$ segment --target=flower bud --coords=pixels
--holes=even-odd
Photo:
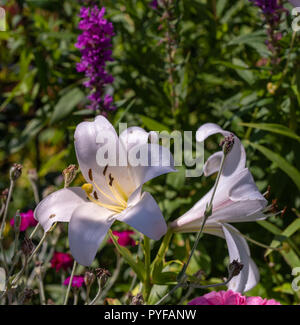
[[[0,197],[3,201],[4,203],[7,199],[9,191],[7,187],[6,189],[5,189],[1,192]]]
[[[23,242],[21,246],[21,249],[23,253],[26,257],[29,257],[33,251],[34,249],[34,245],[32,241],[32,240],[27,237],[25,237]]]
[[[137,294],[137,295],[132,298],[131,305],[143,305],[144,303],[144,299],[142,294],[140,293]]]
[[[30,169],[29,171],[28,169],[27,175],[30,181],[35,182],[37,182],[38,178],[37,170],[35,169]]]
[[[14,181],[16,181],[21,175],[22,174],[22,170],[23,166],[20,164],[16,164],[17,163],[13,164],[13,165],[10,170],[10,179]]]
[[[232,149],[234,144],[235,138],[234,140],[234,136],[235,135],[231,134],[227,136],[226,135],[224,139],[220,144],[221,148],[222,146],[223,152],[226,156]]]
[[[73,165],[69,165],[66,169],[64,169],[62,173],[64,177],[65,188],[66,187],[68,187],[72,182],[75,178],[77,174],[78,168],[77,166],[72,164]]]
[[[103,285],[107,282],[108,278],[111,277],[111,273],[107,270],[103,268],[98,268],[94,271],[96,271],[96,275],[99,280],[100,280]]]
[[[95,280],[95,278],[96,278],[94,273],[90,272],[86,271],[88,272],[85,272],[84,279],[85,285],[88,287],[92,285]]]

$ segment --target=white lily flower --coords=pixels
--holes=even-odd
[[[250,257],[249,247],[239,231],[228,224],[234,222],[245,222],[265,219],[263,212],[268,202],[261,194],[257,188],[250,172],[245,166],[246,162],[246,156],[244,148],[239,139],[233,134],[234,143],[232,149],[227,155],[224,164],[222,173],[214,197],[212,214],[207,220],[203,230],[205,233],[215,235],[225,239],[229,250],[230,262],[234,260],[239,260],[244,266],[240,274],[232,279],[229,284],[229,288],[237,292],[242,292],[247,291],[254,287],[259,280],[259,274],[256,265]],[[203,197],[187,212],[182,216],[171,223],[171,227],[177,232],[196,232],[200,230],[204,217],[205,209],[211,198],[213,189],[212,189]],[[216,124],[208,123],[199,128],[196,135],[197,141],[204,141],[207,137],[216,133],[220,133],[225,136],[233,135],[231,133],[222,129]],[[209,157],[204,167],[204,174],[208,176],[219,170],[223,152],[221,151]]]
[[[104,116],[99,116],[92,122],[83,122],[78,125],[75,131],[75,149],[80,169],[87,183],[80,187],[65,188],[51,194],[38,204],[34,212],[35,217],[47,232],[55,221],[69,222],[69,241],[71,253],[78,263],[87,266],[91,264],[101,243],[115,220],[123,221],[150,238],[156,240],[160,239],[167,231],[166,223],[158,206],[153,197],[147,192],[141,193],[142,185],[149,180],[163,174],[175,171],[172,156],[168,149],[160,146],[156,143],[148,143],[149,136],[156,141],[155,133],[148,133],[139,127],[131,127],[121,133],[119,138],[110,122]],[[109,164],[103,167],[97,163],[97,153],[102,150],[114,151],[118,150],[117,158],[127,157],[131,151],[149,153],[149,157],[154,164],[146,166],[140,165],[134,167],[117,165],[113,167]]]

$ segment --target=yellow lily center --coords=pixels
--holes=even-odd
[[[94,203],[100,206],[115,212],[119,213],[127,208],[127,204],[128,198],[125,192],[115,178],[110,173],[107,177],[106,169],[107,170],[106,166],[103,173],[105,177],[106,183],[110,190],[111,194],[106,193],[94,182],[92,172],[90,168],[89,172],[89,176],[91,183],[87,183],[82,186],[82,188],[85,192],[88,198]],[[101,202],[98,197],[97,191],[101,194],[115,204],[109,204]],[[98,190],[94,192],[94,187]]]

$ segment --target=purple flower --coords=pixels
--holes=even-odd
[[[282,0],[248,0],[256,6],[260,8],[264,17],[264,21],[267,27],[268,40],[266,42],[267,47],[272,54],[273,58],[272,63],[278,63],[279,59],[280,47],[279,42],[282,37],[282,35],[279,29],[279,25],[281,21],[283,13],[287,10],[283,7]]]
[[[158,8],[158,0],[154,0],[152,1],[151,1],[149,5],[153,10],[157,10]]]
[[[73,276],[72,282],[71,286],[77,288],[83,287],[82,286],[84,282],[84,277],[82,276],[75,276],[77,275]],[[64,282],[62,283],[66,286],[68,286],[70,281],[70,278],[72,277],[67,277],[69,278],[66,278]]]
[[[29,227],[34,227],[36,226],[38,222],[34,219],[33,211],[31,210],[26,211],[28,212],[20,213],[21,221],[20,227],[20,231],[23,232]],[[13,228],[15,221],[13,217],[10,221],[10,224]]]
[[[105,11],[104,7],[100,9],[96,6],[90,8],[82,7],[80,11],[80,15],[81,19],[79,23],[78,28],[82,30],[82,34],[78,36],[77,42],[75,45],[80,51],[82,56],[81,60],[77,65],[77,71],[84,73],[87,78],[87,82],[84,82],[84,86],[90,89],[92,93],[87,97],[91,102],[89,108],[95,110],[99,109],[103,111],[107,111],[114,110],[116,107],[112,105],[113,100],[111,96],[104,94],[104,88],[107,84],[111,84],[114,79],[106,70],[106,63],[113,60],[111,56],[112,52],[111,48],[112,46],[111,39],[114,34],[114,29],[112,23],[103,18]]]

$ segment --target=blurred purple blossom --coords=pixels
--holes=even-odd
[[[78,276],[74,275],[73,277],[71,286],[77,288],[79,288],[83,286],[84,282],[84,277],[82,276]],[[63,283],[66,286],[68,286],[70,281],[70,278],[72,277],[67,277]]]
[[[82,34],[78,36],[77,43],[74,45],[80,50],[82,57],[80,63],[77,64],[77,71],[85,73],[88,80],[84,82],[84,86],[90,89],[92,93],[87,97],[91,102],[89,108],[95,110],[99,109],[103,111],[110,111],[116,109],[112,104],[113,100],[111,96],[104,94],[104,87],[107,85],[112,83],[114,79],[106,70],[106,62],[113,61],[112,56],[112,43],[111,39],[114,34],[114,29],[112,23],[103,18],[105,13],[105,9],[104,7],[100,9],[96,6],[88,8],[83,6],[80,11],[80,15],[81,19],[79,23],[78,28],[82,30]]]
[[[279,57],[280,47],[279,42],[282,38],[282,34],[279,30],[279,26],[282,20],[282,14],[286,12],[286,10],[283,5],[283,0],[248,0],[256,6],[260,8],[262,12],[263,18],[264,16],[264,21],[267,27],[268,41],[267,39],[266,44],[273,57],[272,61],[274,64],[278,64],[280,60]]]
[[[27,212],[20,213],[21,220],[20,227],[20,232],[24,232],[28,227],[34,227],[36,226],[38,222],[35,220],[34,215],[32,210],[28,210]],[[10,224],[13,228],[15,221],[15,220],[13,217],[10,221]]]

